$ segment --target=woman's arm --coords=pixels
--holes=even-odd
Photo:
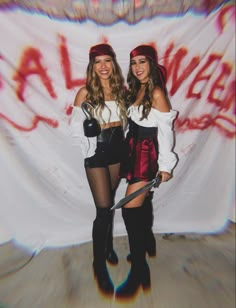
[[[158,164],[159,162],[159,171],[162,176],[162,182],[167,181],[171,178],[171,170],[174,166],[176,162],[176,156],[173,152],[172,149],[174,141],[172,126],[175,115],[173,110],[171,110],[169,102],[167,98],[161,89],[155,87],[153,94],[152,107],[160,112],[158,122],[157,120],[158,132],[159,154]]]
[[[74,102],[74,106],[80,107],[83,101],[84,102],[86,100],[87,90],[85,87],[83,87],[77,92]]]
[[[71,117],[70,126],[70,135],[72,138],[72,144],[80,147],[82,153],[84,158],[86,157],[90,157],[94,155],[96,147],[96,137],[90,138],[85,137],[83,127],[83,123],[86,118],[86,117],[81,107],[82,101],[83,103],[86,99],[87,91],[85,87],[83,87],[78,91],[74,100],[73,108]]]

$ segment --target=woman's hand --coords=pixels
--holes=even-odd
[[[159,171],[158,174],[160,173],[162,178],[161,182],[166,182],[171,178],[171,174],[167,172],[163,171]]]

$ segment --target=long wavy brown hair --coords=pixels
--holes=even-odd
[[[101,82],[99,78],[96,74],[93,67],[95,62],[95,58],[92,58],[87,67],[87,73],[86,88],[88,92],[86,98],[88,102],[92,103],[95,108],[95,111],[99,119],[103,122],[102,116],[102,112],[104,108],[108,108],[105,104],[105,99],[103,90]],[[109,81],[110,86],[112,94],[116,103],[119,108],[120,112],[120,120],[124,129],[127,124],[127,113],[125,105],[125,94],[126,90],[124,82],[124,78],[120,67],[116,59],[112,57],[111,59],[112,61],[113,71]]]
[[[150,58],[146,57],[147,60],[149,64],[150,68],[149,80],[146,85],[145,92],[143,99],[139,106],[143,106],[142,116],[140,120],[147,118],[152,106],[152,97],[153,91],[156,86],[160,88],[164,93],[167,97],[166,80],[166,72],[165,67],[160,65],[153,62]],[[141,84],[139,80],[133,75],[131,67],[130,63],[127,78],[128,89],[127,92],[127,102],[128,106],[132,105],[135,101],[137,97],[138,91],[140,90]]]

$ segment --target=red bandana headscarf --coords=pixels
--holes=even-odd
[[[89,59],[90,61],[96,57],[97,56],[108,55],[114,58],[116,57],[115,53],[111,46],[107,44],[100,44],[93,46],[90,48],[89,55]]]
[[[152,60],[155,64],[158,64],[158,58],[156,50],[152,47],[148,45],[140,45],[138,46],[130,52],[130,61],[133,57],[137,56],[142,55],[147,57]]]
[[[163,84],[164,87],[166,83],[166,71],[165,67],[159,64],[158,63],[158,57],[156,49],[149,45],[139,45],[130,52],[130,61],[133,57],[137,56],[141,56],[140,55],[144,56],[148,58],[157,66],[161,73],[159,73],[162,84]]]

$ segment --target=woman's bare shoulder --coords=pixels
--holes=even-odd
[[[87,94],[88,92],[86,88],[87,87],[83,87],[81,88],[80,88],[75,97],[74,104],[74,106],[81,106],[81,103],[85,101],[86,99]]]
[[[161,112],[169,112],[170,110],[170,106],[169,101],[165,94],[159,87],[155,87],[153,91],[152,100],[152,107],[155,109],[159,110]]]

